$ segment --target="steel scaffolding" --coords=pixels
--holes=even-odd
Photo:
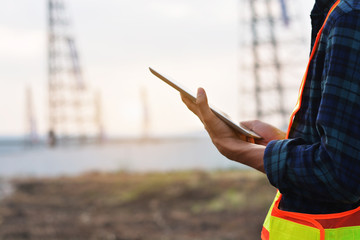
[[[48,99],[49,133],[50,141],[55,141],[56,137],[61,140],[70,139],[84,139],[90,135],[94,135],[97,131],[99,136],[103,134],[103,124],[100,116],[94,116],[101,114],[100,105],[100,95],[96,96],[93,95],[87,83],[84,79],[79,59],[79,55],[76,47],[74,35],[70,31],[71,26],[70,19],[67,14],[64,0],[48,0],[48,82]],[[98,99],[95,102],[94,98]]]

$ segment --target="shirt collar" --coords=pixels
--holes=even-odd
[[[315,5],[313,11],[319,14],[321,14],[321,13],[326,15],[330,9],[333,4],[334,4],[336,0],[315,0]]]
[[[311,12],[312,28],[311,46],[311,50],[312,48],[314,43],[318,32],[323,24],[324,20],[330,9],[335,2],[337,0],[315,0],[315,4],[314,7]]]

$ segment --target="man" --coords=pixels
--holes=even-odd
[[[317,0],[311,13],[312,27],[311,55],[306,73],[302,82],[297,106],[292,116],[287,134],[268,124],[258,121],[243,122],[243,124],[263,137],[261,141],[254,143],[247,142],[213,114],[209,108],[205,91],[201,88],[198,89],[197,102],[193,103],[184,96],[181,96],[184,103],[202,121],[214,144],[222,154],[230,159],[247,165],[267,174],[270,183],[278,189],[280,193],[269,212],[262,235],[262,239],[323,239],[332,239],[330,234],[337,234],[338,239],[360,239],[360,160],[360,1],[352,0]]]

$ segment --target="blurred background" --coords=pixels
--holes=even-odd
[[[182,104],[179,94],[149,72],[150,67],[176,80],[195,92],[199,85],[207,90],[210,103],[230,115],[235,122],[260,118],[286,131],[289,116],[296,101],[301,79],[306,67],[310,46],[310,12],[314,1],[276,0],[185,0],[181,1],[157,0],[85,0],[3,0],[0,16],[0,78],[3,85],[0,89],[0,161],[0,239],[251,239],[258,238],[261,225],[274,193],[265,176],[221,156],[212,144],[199,120]]]

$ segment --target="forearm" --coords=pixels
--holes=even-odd
[[[254,144],[250,144],[250,146],[249,147],[245,149],[241,149],[241,152],[237,161],[242,163],[255,169],[263,173],[265,173],[264,166],[263,158],[265,149],[265,146]]]

